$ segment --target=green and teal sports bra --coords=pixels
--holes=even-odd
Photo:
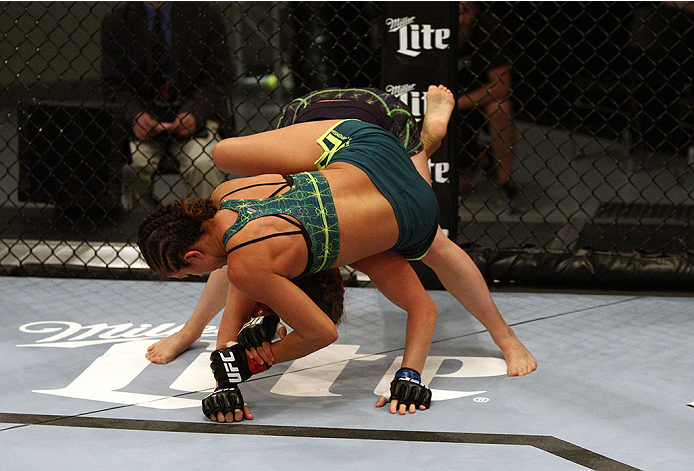
[[[250,221],[267,216],[273,216],[284,220],[297,227],[298,230],[271,234],[239,244],[229,249],[228,253],[251,244],[274,237],[286,235],[302,234],[307,244],[309,254],[306,268],[297,278],[331,268],[336,261],[339,253],[339,226],[330,187],[324,176],[318,172],[306,172],[287,176],[284,182],[254,184],[233,191],[225,195],[222,199],[238,191],[258,186],[281,186],[268,197],[260,199],[251,199],[225,200],[220,203],[220,209],[226,209],[238,212],[238,219],[225,233],[223,239],[224,245]],[[286,193],[277,194],[287,187],[291,188]],[[289,218],[286,216],[291,216],[299,222]]]

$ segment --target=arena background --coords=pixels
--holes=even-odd
[[[489,282],[503,285],[688,290],[694,278],[692,222],[694,178],[694,155],[692,99],[692,13],[660,3],[642,2],[496,2],[485,5],[505,30],[508,43],[503,45],[513,66],[514,125],[517,131],[514,176],[528,207],[516,212],[497,200],[498,189],[489,179],[479,178],[458,203],[456,194],[447,199],[451,235],[473,258]],[[127,125],[118,120],[119,107],[101,102],[100,23],[115,2],[3,2],[0,11],[0,58],[0,271],[2,275],[145,279],[148,275],[136,249],[134,234],[145,213],[137,204],[123,208],[120,170],[126,158]],[[293,98],[324,86],[384,86],[384,3],[376,2],[218,2],[227,20],[227,38],[234,65],[228,91],[234,111],[233,127],[239,136],[274,128],[282,107]],[[166,203],[184,192],[178,172],[163,165],[155,182],[155,194]],[[452,135],[444,157],[451,165],[449,188],[456,188],[455,155],[468,149],[471,142],[458,142]],[[449,2],[427,2],[428,9],[449,16],[456,5]],[[416,266],[428,289],[439,286],[431,273]],[[453,35],[448,53],[454,58],[457,41]],[[483,132],[472,138],[485,146]],[[457,92],[454,80],[445,84]]]

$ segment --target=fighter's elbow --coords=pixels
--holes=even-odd
[[[332,325],[330,329],[328,329],[326,334],[324,337],[325,345],[323,346],[327,346],[337,341],[339,335],[337,329],[335,325]]]
[[[335,342],[338,338],[338,334],[337,329],[334,325],[332,325],[313,332],[307,339],[313,345],[316,350],[321,349],[330,345]]]

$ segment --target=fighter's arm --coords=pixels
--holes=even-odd
[[[238,341],[238,334],[243,325],[251,318],[252,314],[258,303],[240,292],[233,284],[229,283],[225,272],[224,274],[226,285],[226,301],[223,312],[218,331],[216,349],[225,348],[229,341]],[[224,267],[222,271],[227,272]]]
[[[236,345],[231,348],[226,348],[230,341],[236,343],[239,331],[243,325],[251,316],[258,303],[243,295],[229,280],[227,276],[228,269],[225,267],[217,271],[222,273],[225,281],[216,280],[216,287],[219,295],[220,288],[226,288],[225,305],[218,332],[216,349],[211,356],[211,365],[217,384],[215,391],[202,400],[202,409],[204,414],[213,421],[224,422],[237,422],[245,419],[250,420],[254,417],[245,403],[238,384],[252,375],[270,367],[260,362],[253,362],[253,358],[247,358],[244,350],[240,345]],[[231,363],[236,371],[242,370],[245,372],[237,378],[230,378],[226,376],[227,367],[226,363]]]
[[[349,265],[368,275],[372,282],[381,293],[397,306],[406,311],[408,315],[407,324],[406,343],[402,366],[413,369],[421,373],[426,360],[433,336],[437,317],[437,308],[434,302],[424,289],[418,277],[407,261],[400,255],[394,252],[385,252],[367,258]]]
[[[337,338],[337,329],[330,319],[311,299],[308,295],[297,286],[281,270],[276,270],[277,266],[272,257],[266,258],[263,250],[256,250],[252,268],[244,263],[235,263],[231,257],[227,273],[232,284],[249,299],[256,299],[268,305],[293,331],[280,340],[272,344],[272,353],[274,357],[274,363],[289,361],[308,355],[334,342]]]
[[[391,385],[391,396],[390,407],[391,413],[414,413],[417,407],[421,410],[428,408],[431,400],[431,391],[422,383],[420,378],[432,340],[437,318],[437,308],[431,297],[427,294],[412,267],[396,252],[384,252],[350,265],[367,274],[378,289],[392,302],[408,313],[405,350],[401,367]],[[377,403],[377,407],[381,407],[387,402],[385,397],[381,397]]]

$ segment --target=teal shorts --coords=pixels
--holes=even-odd
[[[408,260],[417,260],[425,256],[435,237],[438,226],[439,206],[435,195],[431,187],[418,172],[403,145],[393,134],[377,126],[356,120],[346,120],[338,123],[325,133],[317,142],[324,149],[324,153],[315,163],[319,171],[336,162],[345,162],[355,166],[364,171],[390,203],[394,211],[399,228],[399,239],[391,249],[401,254]]]

